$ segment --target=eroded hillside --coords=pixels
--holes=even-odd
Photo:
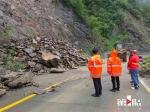
[[[92,45],[92,41],[90,32],[81,19],[74,13],[68,8],[59,2],[59,0],[1,0],[0,3],[0,31],[1,37],[6,38],[13,38],[17,39],[28,38],[34,38],[44,36],[51,38],[55,38],[60,39],[67,42],[76,43],[79,47],[85,49],[83,50],[89,49]]]

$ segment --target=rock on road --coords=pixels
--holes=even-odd
[[[9,109],[4,112],[149,112],[150,108],[150,95],[146,89],[144,88],[142,84],[140,84],[140,86],[139,90],[134,90],[130,89],[131,85],[129,81],[130,81],[130,76],[126,67],[126,63],[122,63],[123,65],[123,73],[120,79],[121,86],[120,91],[115,92],[111,92],[108,90],[112,88],[111,77],[107,74],[106,69],[106,64],[103,65],[102,84],[103,89],[102,90],[102,96],[95,98],[90,95],[95,92],[94,89],[92,80],[90,77],[87,67],[81,67],[75,70],[73,70],[66,72],[62,74],[52,74],[41,76],[37,76],[34,81],[38,81],[41,84],[43,88],[49,86],[50,84],[49,82],[53,83],[53,84],[65,79],[68,77],[78,74],[80,75],[62,84],[55,88],[56,92],[51,92],[47,94],[42,95],[38,95],[28,100]],[[0,98],[0,107],[2,107],[14,102],[14,101],[18,100],[24,96],[22,94],[16,95],[14,94],[10,96],[8,94]],[[132,100],[133,99],[139,99],[141,106],[118,106],[117,101],[119,99],[126,99],[128,95],[131,95]],[[21,89],[15,91],[21,93],[25,88]],[[30,91],[33,89],[31,88],[26,88],[26,90]]]

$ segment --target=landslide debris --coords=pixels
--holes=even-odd
[[[25,86],[32,85],[33,79],[34,75],[46,74],[53,73],[61,73],[68,69],[75,69],[79,67],[80,66],[84,66],[86,65],[88,60],[88,56],[87,55],[83,53],[84,52],[73,45],[63,41],[53,38],[46,38],[44,35],[43,37],[29,38],[18,40],[11,39],[7,40],[1,40],[0,51],[1,51],[0,58],[0,67],[1,72],[0,79],[1,79],[0,83],[2,86],[0,89],[0,94],[5,94],[7,89],[2,89],[6,87],[5,86],[9,88],[16,88]],[[4,72],[4,68],[8,69]],[[24,65],[22,66],[18,65],[20,64]]]
[[[143,60],[141,60],[140,65],[140,69],[139,74],[141,77],[150,78],[150,56],[147,56],[149,57]]]

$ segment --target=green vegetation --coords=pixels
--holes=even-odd
[[[29,34],[33,34],[33,29],[32,28],[28,28],[27,31]]]
[[[107,44],[110,50],[113,44],[115,44],[116,40],[118,40],[118,37],[121,41],[122,39],[120,38],[124,38],[127,36],[123,34],[121,34],[113,38],[112,41],[111,38],[112,30],[118,25],[125,21],[124,16],[124,11],[128,11],[129,12],[135,17],[140,20],[140,19],[144,20],[150,24],[150,13],[149,8],[150,10],[150,4],[139,3],[139,1],[137,0],[60,0],[80,16],[82,19],[88,26],[91,29],[92,37],[96,38],[98,41],[99,39],[97,38],[100,38],[104,37],[105,39],[111,40],[111,41],[109,43],[109,40]],[[143,33],[145,33],[144,31]],[[95,36],[96,34],[96,37]]]
[[[150,53],[145,61],[147,63],[145,64],[146,68],[150,68]]]
[[[91,56],[92,55],[92,51],[86,50],[83,51],[83,52],[88,55]]]
[[[0,58],[2,58],[3,63],[4,67],[5,65],[7,69],[16,70],[20,69],[24,67],[24,64],[20,63],[15,63],[9,64],[9,62],[13,60],[13,56],[12,56],[15,50],[15,45],[9,52],[7,55],[8,56],[3,56],[0,52]]]
[[[109,1],[103,0],[62,0],[63,2],[73,10],[83,19],[84,19],[87,24],[94,34],[94,32],[99,32],[100,35],[107,38],[110,36],[113,29],[116,25],[123,21],[123,17],[122,10],[119,10],[118,2],[113,2],[110,0]]]
[[[144,10],[144,9],[142,10],[138,5],[137,1],[135,0],[98,0],[59,0],[62,1],[69,7],[78,14],[81,18],[85,20],[87,24],[91,29],[93,31],[98,31],[102,37],[109,38],[114,27],[124,21],[123,15],[123,11],[126,10],[130,12],[132,14],[139,19],[142,17]],[[144,17],[147,17],[145,16],[149,14],[144,14]],[[147,11],[145,12],[150,12],[148,11]]]
[[[140,9],[142,17],[144,17],[145,18],[145,22],[146,22],[147,27],[149,25],[150,26],[150,11],[149,10],[150,10],[150,1],[149,0],[135,0],[137,4],[136,4],[136,7],[138,7]],[[148,25],[147,25],[148,24]]]
[[[3,64],[5,65],[9,64],[7,63],[13,59],[12,56],[13,52],[14,54],[15,48],[14,46],[9,52],[7,55],[8,56],[4,56],[0,55],[0,58],[4,59],[3,60]]]
[[[12,25],[7,25],[4,33],[3,32],[3,37],[9,39],[11,38],[10,33],[13,29]]]
[[[118,35],[114,37],[108,42],[107,41],[108,51],[111,51],[114,47],[115,43],[120,43],[126,38],[127,38],[128,35],[126,34],[122,34]]]
[[[25,66],[24,65],[23,63],[14,63],[10,65],[7,65],[7,69],[11,69],[13,71],[18,71],[16,70],[21,69]]]
[[[73,22],[71,22],[70,25],[71,28],[75,28],[73,27],[75,26]]]
[[[150,39],[147,39],[147,42],[150,46]]]

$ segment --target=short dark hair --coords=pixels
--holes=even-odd
[[[98,49],[97,48],[93,48],[92,50],[93,54],[94,54],[98,53]]]

